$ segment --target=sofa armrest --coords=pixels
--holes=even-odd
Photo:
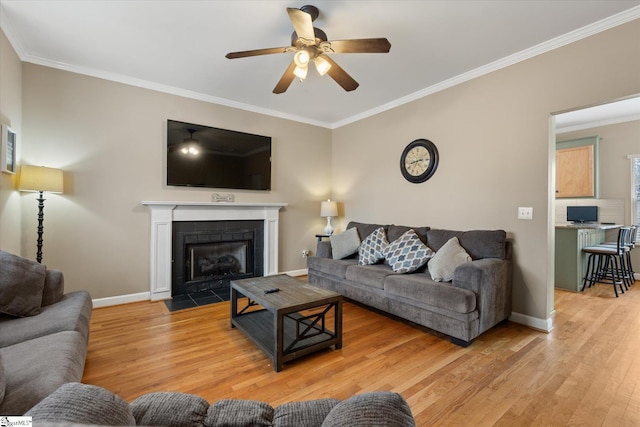
[[[317,245],[316,256],[324,258],[332,258],[332,252],[331,245],[330,241],[320,241]]]
[[[511,314],[512,294],[512,272],[513,268],[511,259],[484,258],[466,263],[458,267],[454,273],[453,286],[470,290],[476,294],[480,325],[479,335],[498,323],[508,318]]]
[[[47,306],[59,302],[63,296],[64,292],[64,279],[63,274],[61,271],[53,269],[47,269],[45,273],[45,281],[41,306]]]

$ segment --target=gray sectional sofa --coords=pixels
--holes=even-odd
[[[143,395],[129,403],[104,388],[78,383],[70,383],[62,386],[25,414],[31,416],[35,425],[114,425],[127,426],[132,425],[196,427],[228,427],[232,426],[273,427],[366,427],[374,426],[415,427],[415,421],[408,405],[401,395],[391,392],[370,392],[357,395],[345,400],[329,398],[286,403],[273,407],[267,403],[255,400],[223,399],[210,404],[203,398],[197,395],[174,392],[156,392]]]
[[[17,256],[0,250],[0,415],[21,415],[64,384],[82,380],[89,334],[89,325],[92,309],[92,300],[86,291],[78,291],[64,294],[64,278],[60,271],[47,269],[44,265]]]
[[[449,336],[452,342],[462,346],[468,346],[473,339],[510,316],[511,312],[513,264],[511,254],[511,245],[504,230],[486,230],[460,231],[391,225],[368,224],[352,222],[346,228],[352,235],[355,227],[361,243],[365,241],[375,231],[382,227],[389,243],[394,242],[411,229],[432,252],[426,257],[430,260],[418,269],[408,273],[397,273],[389,264],[386,259],[369,265],[358,264],[358,256],[362,257],[362,243],[353,254],[344,256],[344,248],[340,248],[340,259],[334,259],[333,253],[337,248],[332,235],[331,241],[319,241],[316,255],[308,258],[308,277],[309,283],[338,292],[347,298],[429,328]],[[468,257],[452,270],[450,280],[434,281],[429,266],[435,266],[435,256],[445,245],[449,248],[452,239],[458,242]],[[438,255],[439,264],[443,257]]]

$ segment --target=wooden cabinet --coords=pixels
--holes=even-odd
[[[600,228],[565,228],[557,227],[555,235],[555,287],[577,292],[581,291],[584,276],[586,271],[587,257],[583,255],[582,250],[585,247],[595,245],[604,242],[605,238],[605,230]]]
[[[556,198],[565,198],[598,197],[598,156],[599,136],[556,143]]]

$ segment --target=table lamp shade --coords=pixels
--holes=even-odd
[[[338,214],[337,202],[329,200],[321,202],[321,217],[336,217]]]
[[[32,191],[39,192],[62,193],[63,191],[63,174],[62,170],[41,166],[22,165],[20,173],[19,188],[20,191]]]

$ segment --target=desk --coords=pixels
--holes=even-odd
[[[581,225],[567,224],[556,225],[555,242],[555,278],[554,283],[555,287],[575,292],[579,292],[582,288],[584,275],[585,275],[587,257],[581,252],[584,247],[596,245],[605,242],[605,230],[618,228],[622,225],[610,224]]]

